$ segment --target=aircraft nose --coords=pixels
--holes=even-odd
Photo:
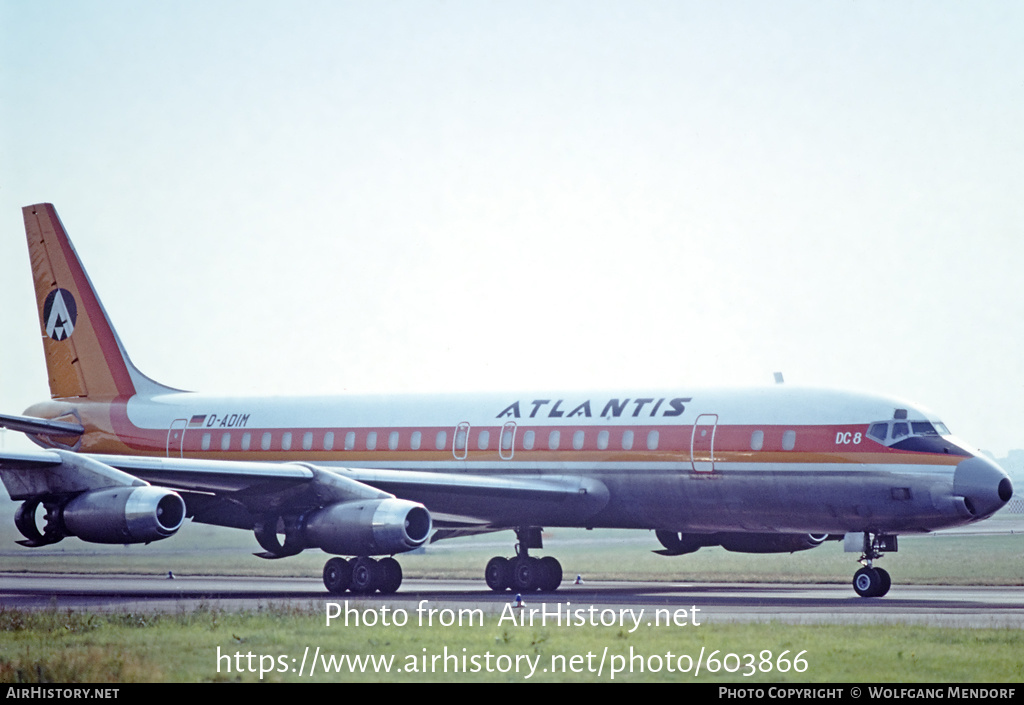
[[[953,494],[964,498],[964,505],[973,517],[982,518],[989,516],[1006,504],[1013,495],[1012,483],[1006,473],[994,462],[984,457],[974,456],[959,463],[954,473]]]

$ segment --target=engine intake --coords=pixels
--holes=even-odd
[[[85,541],[97,543],[146,543],[172,536],[182,525],[186,513],[185,502],[176,492],[151,486],[131,487],[117,487],[99,490],[92,490],[76,496],[65,505],[61,513],[61,522],[67,535],[76,536]]]

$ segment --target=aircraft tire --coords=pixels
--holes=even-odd
[[[542,571],[542,567],[539,559],[532,557],[527,557],[521,556],[512,563],[512,588],[518,593],[531,592],[537,590],[540,584]]]
[[[381,570],[378,562],[369,557],[361,556],[352,561],[352,576],[349,588],[352,593],[359,594],[371,594],[376,591],[381,583]]]
[[[335,557],[327,561],[324,567],[323,574],[323,582],[328,591],[333,594],[343,594],[349,587],[352,575],[352,568],[348,561],[342,558]]]
[[[539,560],[541,571],[539,589],[543,592],[552,592],[556,591],[562,582],[563,574],[562,567],[558,560],[551,556],[545,556]]]
[[[862,567],[855,574],[853,581],[854,590],[862,597],[876,597],[881,595],[881,589],[883,585],[883,579],[876,568]]]
[[[501,557],[494,557],[488,563],[485,569],[485,579],[487,584],[490,589],[496,592],[503,592],[511,587],[511,569],[508,559]]]
[[[891,586],[891,578],[888,572],[882,568],[875,568],[880,578],[880,585],[877,594],[874,596],[881,597],[887,594]]]
[[[398,561],[392,557],[388,557],[378,561],[378,568],[380,572],[380,581],[379,590],[381,594],[392,594],[396,592],[401,585],[403,577],[402,569]]]

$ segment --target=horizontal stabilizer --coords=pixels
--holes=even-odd
[[[15,431],[33,434],[42,434],[64,436],[81,436],[84,432],[84,428],[79,424],[51,420],[39,418],[0,414],[0,428],[5,428]]]

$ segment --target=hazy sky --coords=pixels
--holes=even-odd
[[[231,393],[335,393],[347,391],[461,391],[657,387],[766,383],[781,369],[788,383],[881,391],[914,399],[938,412],[956,434],[996,454],[1024,446],[1024,284],[1024,2],[598,2],[389,1],[385,2],[54,2],[0,1],[0,410],[15,413],[48,396],[20,208],[41,201],[54,202],[132,358],[152,378],[182,388]]]

